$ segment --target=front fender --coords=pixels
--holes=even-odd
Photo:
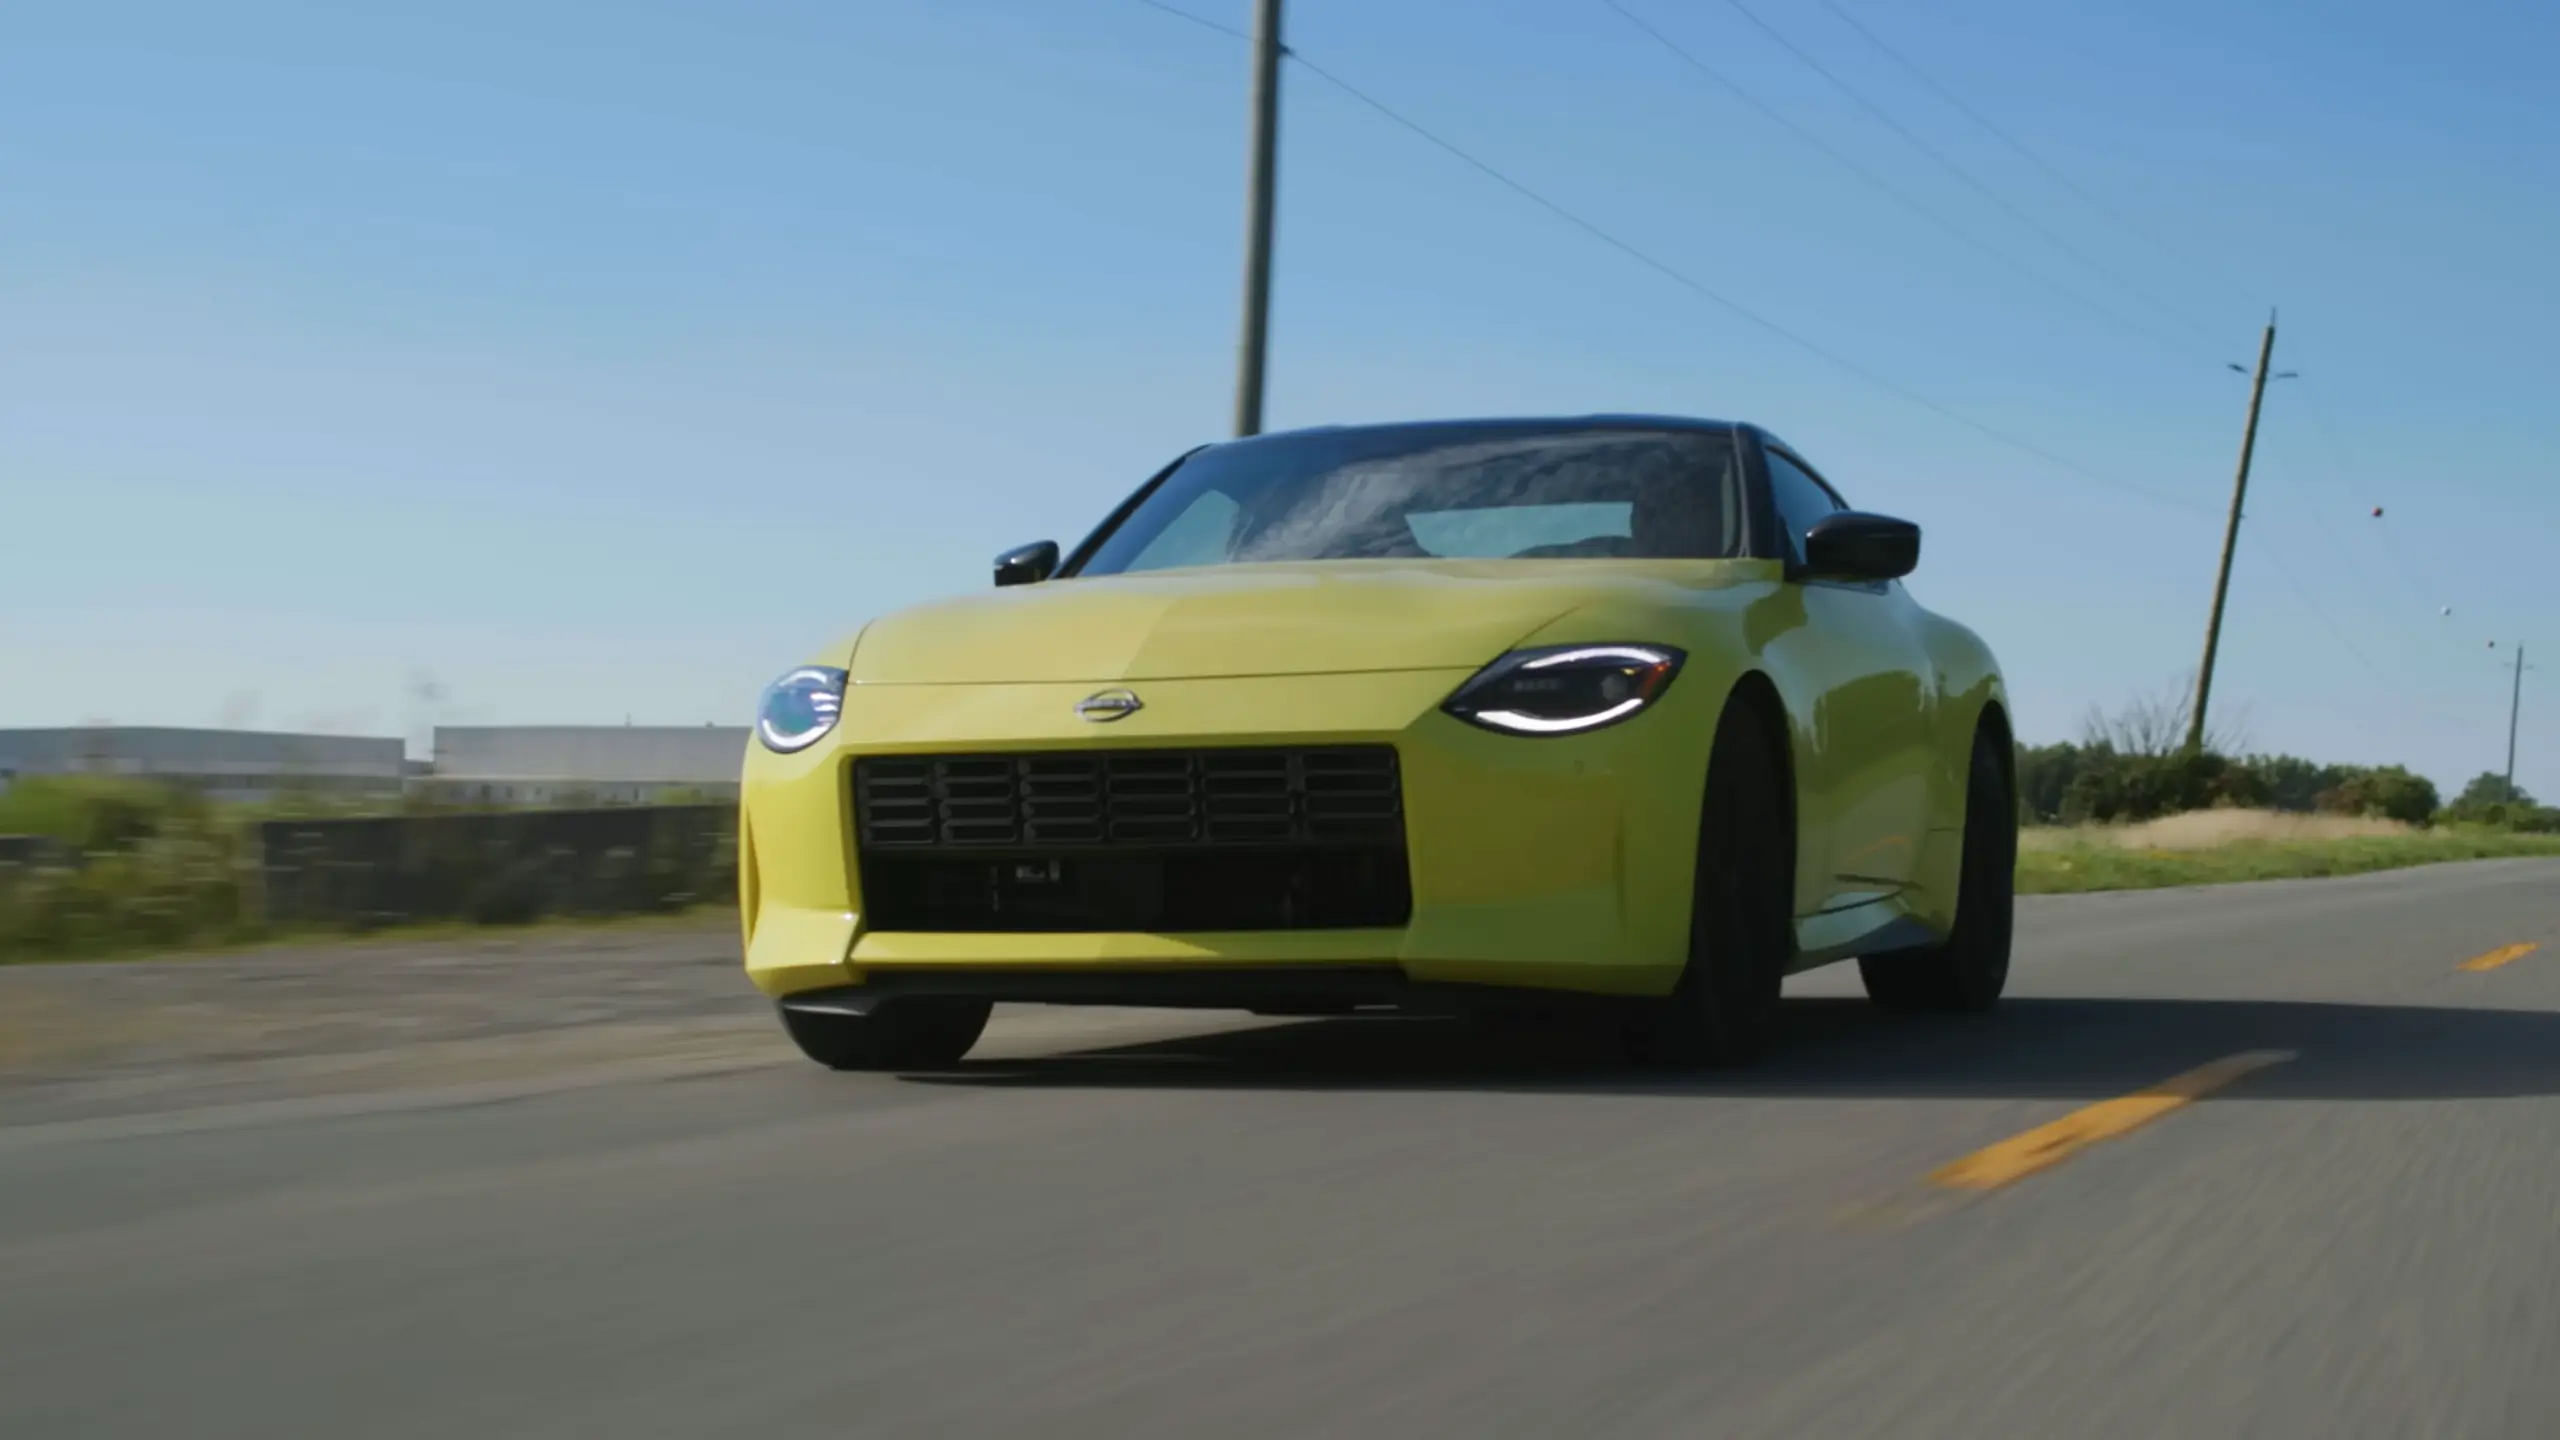
[[[839,847],[807,845],[808,834],[842,834],[850,819],[841,787],[807,782],[834,766],[835,737],[793,755],[773,752],[751,730],[742,759],[737,844],[737,884],[742,943],[753,967],[771,975],[777,990],[833,981],[853,931],[854,880],[848,856]],[[849,669],[867,624],[808,658],[804,664]],[[760,940],[767,958],[760,967],[755,961]],[[789,903],[767,906],[768,898],[789,896]],[[798,957],[821,957],[795,970]]]
[[[1703,805],[1706,759],[1724,710],[1747,679],[1756,677],[1777,694],[1788,752],[1788,782],[1796,814],[1793,913],[1803,916],[1821,907],[1828,859],[1822,845],[1828,818],[1802,778],[1815,773],[1819,736],[1813,723],[1821,678],[1797,666],[1773,662],[1772,642],[1808,623],[1801,590],[1784,583],[1776,562],[1730,562],[1732,582],[1653,600],[1618,599],[1585,605],[1549,623],[1522,642],[1523,647],[1579,643],[1648,642],[1679,646],[1686,658],[1662,718],[1680,725],[1687,739],[1679,767],[1666,773],[1665,783],[1684,787],[1694,805]]]
[[[1924,610],[1924,634],[1937,688],[1930,837],[1919,882],[1921,919],[1943,934],[1952,928],[1960,884],[1963,842],[1975,739],[1987,721],[2005,744],[2013,737],[2005,678],[1987,644],[1967,626]]]
[[[1960,802],[1973,739],[1987,712],[1996,712],[2004,733],[2008,728],[2008,702],[2004,677],[1989,647],[1975,632],[1960,623],[1924,610],[1924,633],[1938,689],[1941,753],[1949,756],[1956,797]]]

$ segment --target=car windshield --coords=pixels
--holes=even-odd
[[[1077,573],[1102,575],[1178,567],[1274,561],[1393,558],[1721,558],[1737,554],[1741,527],[1732,438],[1727,430],[1430,425],[1303,432],[1208,448],[1183,463],[1104,539]]]

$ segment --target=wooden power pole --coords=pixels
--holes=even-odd
[[[1250,102],[1249,171],[1243,306],[1234,412],[1234,432],[1239,438],[1259,434],[1262,428],[1274,206],[1280,60],[1285,52],[1281,37],[1282,0],[1255,0]]]
[[[2205,742],[2208,703],[2215,667],[2237,537],[2243,514],[2245,494],[2276,332],[2275,316],[2272,312],[2263,333],[2251,393],[2243,439],[2208,622],[2208,627],[2189,722],[2186,746],[2189,751],[2201,751]]]
[[[2516,793],[2514,778],[2515,774],[2518,722],[2520,713],[2521,681],[2525,668],[2524,645],[2518,644],[2514,664],[2514,675],[2511,692],[2510,732],[2505,773],[2507,799],[2512,803]]]

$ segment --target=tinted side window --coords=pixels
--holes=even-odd
[[[1830,491],[1811,475],[1775,450],[1763,450],[1772,496],[1785,535],[1786,553],[1792,562],[1802,563],[1804,535],[1817,521],[1843,508]]]

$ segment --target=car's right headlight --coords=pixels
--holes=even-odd
[[[1666,690],[1686,656],[1670,646],[1631,643],[1551,646],[1510,652],[1469,679],[1442,706],[1448,714],[1481,727],[1512,734],[1549,735],[1584,732],[1624,720],[1649,705]]]
[[[790,753],[805,749],[833,730],[841,712],[848,672],[842,669],[814,666],[797,668],[766,687],[758,708],[756,731],[763,743],[775,752]]]

